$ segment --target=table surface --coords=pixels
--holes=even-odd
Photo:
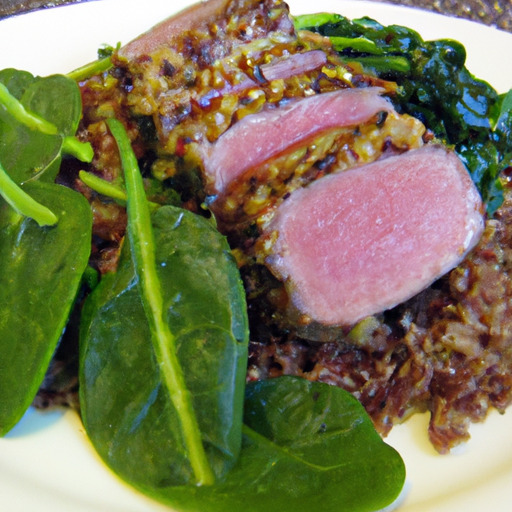
[[[512,0],[373,0],[396,4],[412,6],[477,21],[512,32]],[[0,0],[0,19],[7,16],[43,8],[47,8],[75,2],[86,1],[88,0]]]

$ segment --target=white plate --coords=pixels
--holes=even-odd
[[[72,411],[42,412],[31,410],[6,437],[0,439],[0,510],[8,512],[164,512],[169,510],[137,493],[114,477],[98,458],[87,439],[78,417]],[[485,510],[496,512],[510,511],[512,504],[512,411],[503,416],[493,413],[483,424],[473,425],[471,441],[450,455],[438,456],[426,439],[427,415],[418,415],[393,430],[387,441],[398,449],[404,458],[407,468],[407,484],[399,505],[399,512],[473,512]],[[96,58],[96,49],[103,44],[124,43],[175,11],[189,4],[191,0],[175,0],[171,3],[165,0],[101,0],[73,6],[51,9],[7,19],[0,22],[0,68],[15,67],[43,75],[55,72],[66,72]],[[378,3],[350,0],[315,0],[313,8],[308,0],[288,0],[294,14],[318,11],[338,12],[352,18],[367,15],[385,24],[402,24],[418,30],[425,39],[448,37],[461,41],[467,48],[469,69],[476,75],[489,81],[502,93],[512,87],[512,66],[505,64],[512,46],[512,35],[481,25],[416,10]]]

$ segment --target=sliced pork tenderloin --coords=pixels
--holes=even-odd
[[[230,232],[242,229],[268,213],[287,195],[336,169],[347,168],[357,164],[375,160],[384,153],[401,152],[423,144],[424,126],[414,118],[397,114],[379,86],[364,88],[346,88],[288,101],[281,105],[268,107],[257,113],[248,115],[233,125],[213,143],[203,143],[201,154],[204,183],[210,206],[216,217],[222,230]]]
[[[294,33],[293,23],[287,13],[287,9],[282,2],[271,0],[202,0],[195,3],[176,14],[164,20],[122,47],[119,52],[120,57],[127,60],[135,60],[149,55],[163,47],[181,45],[185,36],[189,34],[196,37],[202,33],[204,37],[212,41],[220,40],[225,36],[225,51],[229,51],[233,44],[233,34],[226,34],[226,21],[231,20],[239,20],[241,25],[237,35],[238,42],[264,36],[269,29],[291,34]],[[275,15],[271,20],[269,16],[263,23],[269,9],[278,6],[284,15]]]
[[[282,154],[326,131],[348,126],[356,126],[366,122],[381,112],[389,112],[393,110],[391,103],[381,96],[383,89],[376,87],[368,88],[349,88],[293,100],[281,107],[268,109],[245,117],[230,128],[213,144],[206,147],[204,153],[204,168],[211,194],[221,194],[227,191],[230,185],[240,179],[247,180],[252,177],[246,174],[256,169],[265,162]]]
[[[266,64],[260,65],[260,70],[263,77],[268,81],[284,79],[311,71],[323,67],[327,62],[327,53],[323,50],[312,50],[301,53],[284,56]]]
[[[264,235],[269,240],[274,240],[265,263],[284,282],[294,309],[303,315],[302,320],[333,326],[349,326],[370,315],[384,311],[411,298],[460,263],[480,238],[484,225],[481,199],[466,169],[455,153],[437,145],[427,145],[417,149],[325,177],[293,193],[278,208]]]

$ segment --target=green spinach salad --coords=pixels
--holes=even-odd
[[[123,170],[111,180],[88,171],[92,162],[104,158],[80,130],[84,113],[83,84],[93,76],[102,76],[102,85],[121,76],[116,63],[119,47],[101,48],[97,61],[68,73],[41,76],[10,67],[0,71],[0,252],[1,256],[0,387],[0,434],[8,438],[33,402],[65,334],[79,338],[79,414],[91,443],[105,464],[123,480],[147,496],[180,511],[241,510],[263,512],[295,510],[374,511],[391,505],[403,491],[406,474],[405,456],[383,441],[364,407],[352,394],[338,386],[290,375],[255,380],[246,378],[251,333],[246,290],[240,272],[240,261],[201,194],[196,205],[191,198],[199,185],[148,174],[128,118],[102,96],[105,132],[111,144],[100,149]],[[498,91],[466,70],[464,46],[452,40],[424,41],[415,31],[401,26],[384,26],[370,18],[350,20],[338,13],[293,16],[294,29],[309,40],[321,39],[366,80],[394,89],[394,108],[421,121],[432,138],[453,149],[466,166],[484,202],[488,220],[493,218],[506,199],[507,176],[512,163],[512,92]],[[120,212],[124,231],[114,230],[115,262],[98,265],[98,220]],[[280,2],[232,2],[235,6],[269,4],[271,13],[283,8]],[[82,185],[70,186],[68,175],[70,167]],[[173,76],[175,65],[167,59],[166,71]],[[90,201],[92,196],[104,198],[102,204]],[[141,123],[137,130],[152,130]]]

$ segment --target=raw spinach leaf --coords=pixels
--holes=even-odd
[[[48,182],[53,182],[58,172],[63,154],[71,154],[84,161],[90,161],[92,157],[92,149],[89,144],[80,143],[75,135],[82,112],[80,92],[77,83],[65,75],[54,75],[47,77],[33,77],[29,72],[10,69],[0,71],[0,161],[7,172],[16,183],[23,183],[33,179],[43,179]]]
[[[243,448],[237,466],[216,486],[155,488],[152,496],[169,504],[176,510],[191,512],[220,512],[239,510],[246,512],[295,512],[308,511],[336,512],[343,511],[358,512],[379,510],[393,502],[401,491],[405,477],[404,464],[399,454],[384,442],[376,432],[370,419],[359,402],[347,392],[334,386],[287,376],[248,384],[245,405],[245,418]]]
[[[10,119],[0,117],[0,162],[14,182],[19,184],[38,179],[44,175],[47,182],[53,182],[59,170],[61,160],[62,138],[57,135],[52,135],[33,130]]]
[[[4,84],[12,95],[19,100],[22,98],[23,94],[27,88],[34,80],[34,76],[30,72],[11,68],[0,70],[0,82]]]
[[[32,218],[41,226],[45,226],[54,225],[58,220],[54,213],[47,208],[36,201],[11,179],[5,171],[0,162],[0,194],[9,205],[20,214]]]
[[[178,357],[176,336],[167,321],[161,280],[158,275],[153,230],[149,205],[145,193],[143,179],[129,138],[123,124],[116,119],[108,119],[107,124],[118,146],[125,179],[127,195],[127,213],[128,221],[127,232],[140,294],[150,330],[153,350],[164,389],[177,415],[177,426],[183,437],[183,445],[193,473],[193,482],[199,485],[211,485],[215,480],[215,475],[210,465],[203,445],[202,436],[192,401],[192,397],[185,380],[183,369]]]
[[[82,112],[82,107],[80,91],[76,82],[64,75],[53,75],[43,78],[38,77],[26,88],[21,99],[22,104],[30,111],[36,113],[44,119],[56,126],[58,133],[65,136],[72,135],[76,133]],[[64,105],[66,108],[59,108]]]
[[[195,482],[179,419],[163,382],[160,362],[155,355],[151,339],[152,334],[143,304],[129,244],[125,243],[118,271],[105,276],[88,299],[83,314],[81,340],[80,397],[84,425],[99,454],[114,471],[137,488],[149,493],[154,489]],[[224,474],[235,464],[240,448],[244,382],[247,360],[247,325],[244,294],[238,271],[225,240],[205,219],[175,207],[165,206],[153,213],[152,218],[157,270],[167,321],[176,341],[176,351],[193,404],[209,463],[217,478]]]
[[[59,220],[56,226],[41,228],[32,219],[19,215],[4,202],[0,204],[0,297],[2,308],[0,315],[0,435],[7,433],[19,420],[31,403],[36,394],[64,328],[89,257],[92,219],[89,203],[77,192],[59,185],[34,182],[22,187],[31,196],[57,214]]]

